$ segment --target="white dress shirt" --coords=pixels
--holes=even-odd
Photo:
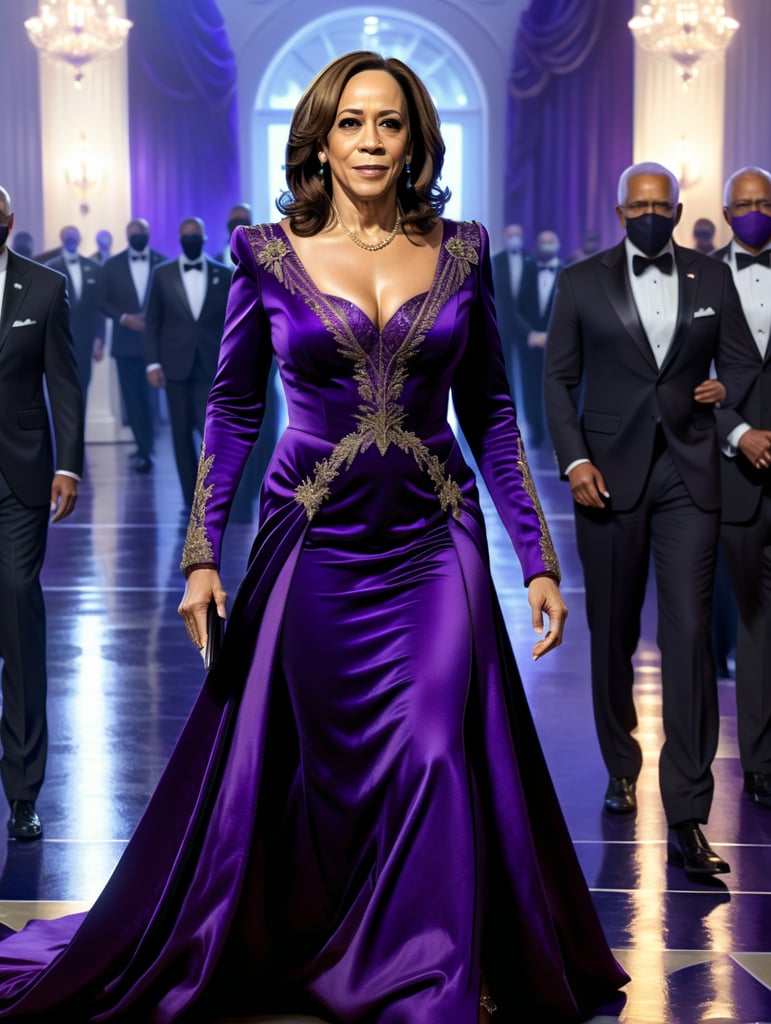
[[[203,254],[196,260],[191,260],[182,253],[178,259],[180,273],[193,318],[197,321],[200,316],[206,296],[208,273],[207,275],[206,259]],[[201,263],[201,269],[191,269],[185,270],[183,266]]]
[[[150,251],[148,246],[141,252],[136,252],[133,248],[129,247],[128,254],[130,271],[137,295],[140,307],[144,308],[150,273]]]
[[[679,301],[679,279],[671,241],[658,253],[671,253],[673,260],[673,270],[671,274],[664,274],[653,264],[636,277],[633,271],[633,258],[636,254],[648,259],[647,255],[636,247],[626,238],[625,243],[628,277],[634,302],[657,365],[660,370],[673,340],[677,320]]]
[[[539,308],[539,312],[542,318],[548,308],[549,300],[554,289],[555,278],[559,268],[559,259],[555,256],[544,262],[539,263],[537,279],[538,283]]]
[[[82,270],[79,256],[76,254],[71,254],[63,249],[62,254],[65,265],[72,284],[72,294],[75,301],[79,301],[82,293]]]
[[[512,295],[516,300],[519,295],[523,266],[523,256],[522,252],[517,252],[507,251],[510,285]]]
[[[732,239],[726,261],[731,270],[744,315],[749,327],[761,358],[765,358],[771,326],[771,268],[758,264],[753,264],[741,270],[737,268],[736,253],[746,251]],[[730,457],[738,455],[740,438],[753,427],[745,422],[736,427],[728,434],[727,445],[722,446],[724,453]]]

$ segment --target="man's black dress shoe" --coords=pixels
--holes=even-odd
[[[771,773],[744,772],[744,792],[748,795],[757,803],[767,808],[771,808]]]
[[[7,826],[9,835],[13,838],[20,840],[32,840],[39,839],[42,835],[42,825],[33,802],[28,800],[13,800],[11,804],[11,811]]]
[[[695,820],[687,820],[670,828],[667,850],[669,863],[683,868],[686,875],[700,877],[726,873],[730,873],[730,866],[712,850],[698,824]]]
[[[635,785],[635,781],[625,777],[610,777],[604,800],[604,807],[613,814],[627,814],[634,813],[637,808]]]

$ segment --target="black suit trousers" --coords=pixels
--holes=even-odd
[[[0,654],[3,658],[2,679],[2,717],[0,721],[0,741],[2,745],[0,775],[7,800],[22,799],[35,800],[44,780],[47,746],[46,701],[47,688],[45,607],[40,577],[45,552],[49,511],[47,507],[28,507],[21,504],[10,491],[4,478],[0,477],[0,591],[3,595],[3,607],[0,613]]]
[[[738,739],[742,766],[745,771],[771,773],[771,485],[767,485],[755,515],[751,521],[739,524],[722,524],[721,541],[737,601],[739,613],[736,660],[736,690]]]
[[[166,390],[176,466],[185,504],[189,508],[192,503],[198,467],[200,448],[203,432],[207,400],[212,381],[211,376],[203,370],[200,358],[196,357],[192,374],[186,380],[166,380]]]
[[[127,419],[135,440],[140,458],[147,459],[153,454],[154,440],[153,416],[150,396],[150,386],[147,380],[145,362],[143,357],[119,357],[116,360],[119,384]]]
[[[719,528],[719,512],[704,512],[694,504],[666,447],[658,447],[641,499],[630,511],[614,512],[611,505],[606,511],[575,505],[578,548],[585,575],[587,617],[590,629],[594,715],[601,750],[609,775],[637,778],[641,765],[641,748],[631,733],[638,723],[633,696],[634,672],[632,658],[637,648],[651,552],[654,564],[658,613],[658,645],[661,652],[662,714],[665,737],[659,760],[659,783],[669,825],[690,819],[707,822],[713,791],[711,765],[717,746],[719,720],[714,662],[711,644],[711,611],[712,587]]]

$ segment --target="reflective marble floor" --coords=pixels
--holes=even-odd
[[[38,804],[46,837],[33,845],[8,841],[0,845],[0,919],[16,928],[32,916],[54,916],[88,906],[101,888],[124,847],[169,754],[202,679],[202,665],[175,612],[182,588],[178,566],[186,522],[167,437],[161,434],[156,471],[148,477],[130,472],[126,445],[88,445],[86,474],[76,515],[51,529],[44,578],[49,626],[51,748],[48,777]],[[564,646],[535,665],[527,656],[533,640],[519,569],[502,528],[489,516],[494,572],[542,742],[576,847],[612,948],[632,978],[621,1015],[595,1018],[594,1024],[769,1024],[771,1017],[771,814],[750,803],[741,793],[732,681],[721,680],[722,737],[715,767],[716,794],[707,837],[731,863],[733,873],[710,885],[693,883],[665,863],[665,824],[657,787],[657,753],[661,743],[659,667],[653,606],[646,606],[644,635],[636,656],[639,731],[646,758],[639,786],[639,812],[635,820],[611,819],[600,810],[606,779],[592,728],[581,573],[575,551],[569,495],[547,455],[536,454],[531,463],[563,566],[565,596],[571,610]],[[224,552],[223,580],[233,594],[252,539],[252,527],[238,521],[230,525]]]

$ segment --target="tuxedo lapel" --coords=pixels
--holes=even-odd
[[[185,287],[183,282],[182,275],[184,273],[177,260],[171,267],[173,272],[169,275],[170,279],[170,286],[181,308],[192,321],[193,316]]]
[[[699,275],[693,251],[679,246],[674,246],[675,252],[675,268],[678,274],[678,292],[679,296],[677,320],[671,344],[661,368],[663,373],[675,357],[692,322],[699,283]]]
[[[620,242],[616,247],[607,251],[601,262],[600,280],[610,303],[619,319],[641,353],[658,373],[658,369],[649,342],[641,323],[627,277],[626,258],[624,243]]]
[[[2,319],[0,319],[0,350],[2,349],[7,339],[20,310],[30,284],[27,274],[21,265],[17,263],[12,252],[8,249],[8,261],[2,311]]]

